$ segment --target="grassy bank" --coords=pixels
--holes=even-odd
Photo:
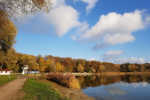
[[[25,83],[24,88],[23,86],[23,90],[25,94],[25,95],[23,100],[66,100],[68,99],[63,99],[58,92],[53,89],[52,88],[50,85],[51,84],[47,84],[42,82],[38,80],[28,79]]]
[[[9,76],[4,75],[0,75],[0,86],[5,84],[17,78],[16,77],[15,75],[7,75]]]

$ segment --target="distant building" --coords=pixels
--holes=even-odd
[[[29,70],[28,66],[27,66],[23,67],[22,71],[23,69],[22,74],[27,74],[28,72],[28,68]]]
[[[37,74],[41,72],[38,71],[28,71],[29,74]]]
[[[36,74],[41,73],[39,71],[35,70],[30,71],[28,66],[27,65],[24,67],[23,68],[22,74]]]
[[[0,75],[10,75],[12,71],[11,71],[7,69],[0,69]]]

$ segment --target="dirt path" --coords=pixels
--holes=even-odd
[[[0,100],[15,100],[19,97],[17,96],[20,96],[20,90],[21,90],[23,86],[25,81],[27,80],[25,79],[17,79],[1,87],[0,88]]]

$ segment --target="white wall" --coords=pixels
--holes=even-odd
[[[0,75],[10,75],[11,73],[11,71],[6,71],[8,72],[4,71],[0,71]]]

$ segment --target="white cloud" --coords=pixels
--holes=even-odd
[[[117,64],[132,63],[142,64],[146,63],[150,63],[150,61],[144,58],[140,57],[128,57],[124,58],[126,57],[122,58],[121,55],[123,55],[124,52],[121,50],[112,50],[114,51],[109,51],[104,54],[103,57],[103,61],[108,62],[116,63]]]
[[[108,13],[107,15],[103,15],[101,16],[96,24],[90,28],[89,28],[83,32],[80,36],[80,40],[91,40],[96,41],[97,46],[94,48],[103,47],[106,45],[114,45],[126,43],[131,42],[136,39],[135,38],[133,35],[133,32],[135,32],[139,30],[144,29],[147,24],[149,21],[149,16],[144,17],[143,11],[135,10],[137,11],[125,13],[123,14],[119,14],[115,12]]]
[[[88,6],[86,8],[87,13],[88,12],[93,8],[94,8],[96,4],[98,1],[99,0],[83,0],[81,1],[88,4]]]
[[[149,16],[147,17],[146,18],[146,23],[145,24],[149,25],[150,23],[150,16]]]
[[[97,2],[99,1],[97,0],[72,0],[76,2],[78,1],[82,1],[82,2],[87,4],[86,9],[86,10],[88,13],[95,7]]]
[[[96,61],[96,58],[91,58],[89,59],[87,60],[89,61]]]
[[[65,5],[65,0],[51,0],[51,3],[53,8],[58,7],[62,5]]]
[[[113,62],[115,58],[116,60],[121,54],[122,56],[123,52],[122,50],[114,50],[112,51],[107,51],[103,56],[103,61],[109,62]]]
[[[89,29],[89,24],[86,22],[81,22],[79,26],[79,27],[76,32],[78,34],[73,34],[72,37],[73,40],[79,40],[79,38],[81,34],[82,33],[83,33],[87,30]]]
[[[122,58],[118,57],[120,56],[116,56],[112,57],[114,56],[110,57],[107,56],[103,58],[103,61],[108,62],[116,63],[117,64],[122,64],[127,63],[136,64],[134,63],[139,64],[150,63],[150,61],[147,60],[143,58],[138,57],[140,58],[136,57]]]
[[[147,59],[135,57],[131,57],[129,58],[119,58],[114,60],[115,63],[121,63],[119,64],[128,63],[135,63],[140,64],[149,63],[149,61],[145,60]]]
[[[117,44],[123,44],[124,43],[131,42],[136,39],[135,38],[132,34],[126,33],[121,33],[123,34],[117,33],[119,34],[115,33],[117,34],[111,35],[109,34],[104,37],[104,42],[108,44],[114,45]]]
[[[59,3],[57,1],[59,0],[53,0],[54,6],[50,12],[49,14],[45,14],[44,17],[46,20],[47,21],[54,26],[55,30],[56,30],[56,34],[59,36],[63,36],[65,34],[70,30],[75,27],[79,26],[80,24],[80,22],[78,20],[79,14],[75,9],[70,6],[66,5],[64,0],[63,1]]]
[[[117,51],[109,51],[104,54],[106,56],[119,56],[124,53],[122,52],[124,51],[119,50],[115,50]]]
[[[109,34],[113,35],[117,33],[118,35],[120,33],[124,34],[128,33],[128,34],[135,31],[143,28],[144,26],[143,27],[143,22],[142,18],[141,11],[136,10],[135,12],[130,13],[126,13],[122,15],[114,12],[110,13],[106,15],[102,15],[99,19],[99,20],[95,26],[94,26],[90,29],[84,34],[83,34],[82,38],[92,38],[98,36],[104,35],[105,34]]]

